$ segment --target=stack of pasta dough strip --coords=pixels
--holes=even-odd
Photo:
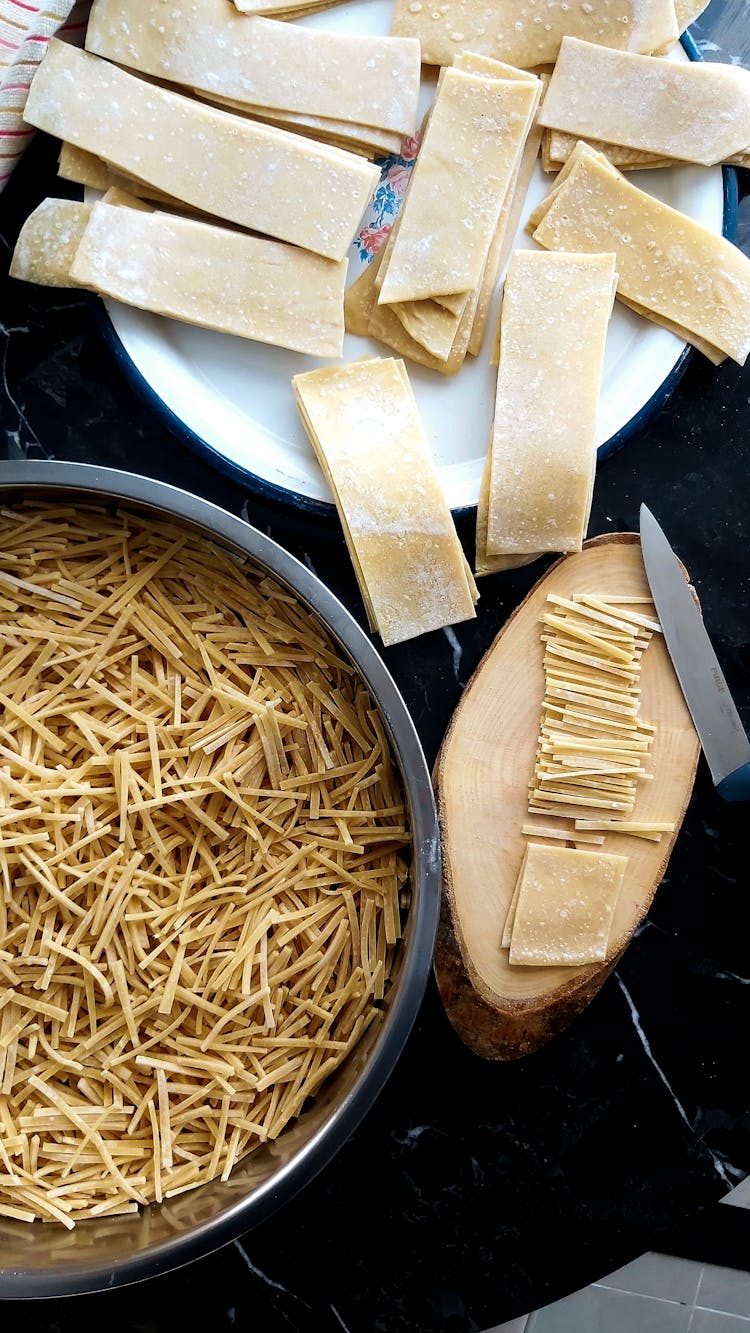
[[[526,844],[501,941],[511,964],[532,966],[593,964],[605,961],[611,924],[629,858],[611,854],[585,844],[602,844],[608,831],[656,841],[674,828],[672,824],[640,822],[632,818],[640,783],[652,780],[646,766],[653,741],[654,727],[639,717],[639,681],[642,656],[659,624],[629,599],[581,593],[569,598],[550,593],[541,619],[544,650],[545,689],[535,767],[530,789],[528,812],[553,822],[524,824],[522,831],[527,838],[545,840]],[[565,847],[546,844],[566,841]]]
[[[420,70],[418,42],[411,39],[330,34],[241,13],[226,0],[194,0],[154,12],[152,4],[98,0],[92,9],[85,53],[53,40],[33,82],[25,110],[27,122],[62,139],[61,176],[97,189],[123,191],[133,198],[109,197],[107,209],[73,215],[67,205],[49,201],[20,244],[13,275],[40,282],[52,271],[60,284],[67,264],[70,282],[149,311],[319,356],[340,357],[343,349],[343,299],[349,249],[380,174],[362,155],[399,150],[403,136],[415,132]],[[160,211],[140,218],[120,206],[144,195]],[[78,236],[80,253],[72,253],[71,234]],[[65,260],[54,260],[55,244]]]
[[[111,190],[96,205],[47,198],[24,223],[13,256],[11,276],[61,287],[80,286],[145,309],[219,331],[322,356],[340,356],[344,332],[343,307],[346,261],[335,263],[294,247],[154,209],[121,191]],[[294,290],[296,305],[290,309],[289,292]]]
[[[536,558],[540,552],[580,551],[588,524],[595,475],[598,409],[606,336],[615,293],[615,257],[611,254],[546,254],[523,251],[515,254],[508,270],[503,300],[495,415],[477,510],[476,573],[487,574]]]
[[[50,503],[0,513],[0,704],[0,1216],[63,1223],[133,1211],[228,1173],[243,1155],[277,1137],[379,1016],[400,925],[399,893],[405,877],[406,811],[383,724],[359,678],[306,608],[271,579],[179,526],[122,512]]]
[[[679,62],[617,51],[569,36],[564,37],[538,123],[545,128],[545,164],[550,170],[566,162],[579,139],[604,152],[613,164],[630,170],[686,162],[709,166],[724,162],[746,166],[750,161],[750,73],[739,67],[713,63]]]
[[[425,632],[474,617],[477,591],[443,494],[403,361],[370,359],[338,368],[323,369],[296,376],[293,382],[303,423],[333,492],[371,627],[379,632],[386,646]]]
[[[614,252],[618,277],[617,294],[622,302],[691,343],[718,365],[728,356],[743,365],[750,351],[750,261],[736,246],[629,182],[605,156],[580,142],[559,174],[551,193],[531,215],[527,228],[536,242],[547,249],[588,253]]]
[[[145,75],[175,84],[221,104],[299,131],[307,129],[342,146],[361,151],[398,152],[402,138],[415,132],[420,78],[420,49],[417,39],[331,33],[239,13],[228,0],[182,0],[176,5],[160,5],[156,16],[151,0],[94,0],[86,38],[86,50]]]
[[[348,325],[354,331],[367,331],[396,350],[448,375],[457,372],[469,350],[479,351],[499,271],[505,257],[513,202],[525,162],[536,160],[538,139],[530,159],[524,155],[543,87],[539,78],[467,52],[458,56],[453,67],[441,72],[435,99],[399,218],[374,271],[360,280],[362,287],[350,300]]]

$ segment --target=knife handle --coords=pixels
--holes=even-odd
[[[731,772],[715,789],[723,799],[730,802],[737,802],[750,801],[750,761]]]

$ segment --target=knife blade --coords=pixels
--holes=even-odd
[[[729,801],[750,800],[750,744],[698,609],[679,563],[663,531],[647,506],[642,503],[640,511],[641,550],[648,580],[668,650],[718,792]]]

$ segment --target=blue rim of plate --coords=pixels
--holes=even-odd
[[[92,297],[103,337],[123,375],[172,434],[203,461],[261,498],[324,518],[333,518],[336,511],[333,502],[322,501],[271,482],[227,459],[211,444],[186,425],[159,396],[125,350],[102,300]],[[602,462],[621,449],[630,438],[644,427],[649,419],[667,401],[678,385],[695,350],[687,344],[670,372],[653,395],[622,428],[598,448],[598,463]],[[727,239],[734,242],[737,232],[738,194],[737,172],[733,167],[722,167],[724,206],[722,234]],[[691,61],[704,61],[699,48],[687,30],[679,40]],[[451,510],[455,519],[472,516],[477,506],[463,506]]]

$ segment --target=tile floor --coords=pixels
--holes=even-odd
[[[553,1304],[491,1330],[487,1333],[601,1333],[605,1329],[610,1333],[750,1333],[750,1273],[653,1253],[649,1253],[591,1286]],[[750,1209],[750,1181],[750,1177],[723,1201],[728,1204]]]

